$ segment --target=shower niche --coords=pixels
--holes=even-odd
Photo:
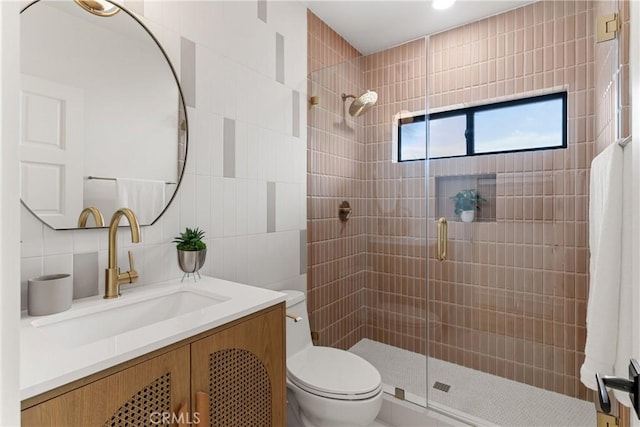
[[[455,202],[453,198],[457,193],[466,190],[475,190],[478,196],[486,200],[485,202],[479,204],[479,209],[476,210],[474,222],[496,222],[496,174],[480,174],[474,175],[438,176],[435,180],[435,205],[437,218],[443,217],[450,221],[461,221],[460,216],[455,213]]]

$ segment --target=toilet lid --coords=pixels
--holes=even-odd
[[[330,398],[347,400],[366,399],[376,395],[381,389],[381,376],[375,367],[361,357],[343,350],[326,347],[312,346],[290,357],[287,361],[287,371],[290,381],[308,392]]]

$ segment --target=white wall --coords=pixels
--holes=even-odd
[[[126,233],[119,233],[119,246],[133,251],[142,284],[180,277],[172,238],[186,227],[199,226],[207,232],[209,250],[203,274],[270,288],[296,287],[305,290],[305,276],[301,274],[301,237],[306,227],[306,10],[299,2],[267,2],[267,23],[257,17],[257,3],[253,1],[220,2],[216,1],[177,2],[145,1],[142,19],[162,44],[179,74],[181,66],[181,37],[195,42],[195,104],[188,108],[190,141],[184,179],[174,201],[162,218],[153,226],[143,228],[143,242],[132,246]],[[107,255],[107,230],[52,231],[22,208],[21,278],[24,300],[26,279],[36,275],[73,270],[73,254],[99,251],[99,279],[102,293]],[[225,118],[235,121],[234,175],[226,178],[223,132]],[[284,84],[276,81],[276,32],[284,37]],[[275,183],[275,229],[267,231],[268,201],[267,182]],[[299,94],[298,112],[292,111],[292,95]],[[119,250],[119,264],[126,265],[126,250]],[[297,116],[299,135],[294,137],[293,122]]]
[[[18,290],[19,274],[19,254],[16,249],[19,245],[19,234],[18,155],[18,118],[19,52],[18,48],[19,32],[19,3],[14,1],[1,1],[0,6],[0,80],[0,132],[2,143],[0,147],[0,228],[0,391],[0,426],[19,425],[19,373],[18,369],[19,359],[19,294]]]

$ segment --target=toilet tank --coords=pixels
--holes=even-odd
[[[282,292],[287,294],[286,307],[286,313],[299,316],[301,320],[297,322],[288,317],[285,318],[286,324],[286,335],[287,357],[288,357],[304,349],[313,345],[310,333],[310,328],[305,295],[303,292],[292,290],[282,290]]]

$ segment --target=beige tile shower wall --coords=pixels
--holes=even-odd
[[[423,162],[392,163],[392,121],[394,114],[404,111],[420,111],[425,109],[426,79],[426,52],[425,39],[419,39],[366,57],[366,88],[377,91],[379,96],[377,104],[363,117],[365,121],[367,197],[367,255],[366,298],[367,314],[366,337],[395,346],[424,354],[426,350],[425,328],[426,310],[426,231],[425,166]]]
[[[595,16],[599,16],[614,13],[619,13],[620,28],[617,39],[595,44],[595,96],[596,106],[595,149],[594,156],[599,153],[610,144],[623,137],[630,135],[630,107],[629,70],[629,33],[630,29],[629,16],[629,1],[619,0],[595,1]],[[618,125],[620,127],[618,135]]]
[[[365,170],[364,126],[362,119],[354,119],[347,115],[340,94],[359,94],[364,88],[364,79],[361,54],[312,13],[308,10],[308,64],[309,68],[308,89],[309,96],[317,96],[319,103],[308,110],[307,222],[308,236],[308,307],[312,330],[319,332],[318,344],[348,349],[363,337],[365,260],[365,220]],[[344,225],[338,218],[338,206],[346,199],[353,209],[350,219]]]
[[[563,89],[568,91],[568,149],[562,150],[479,156],[475,158],[435,160],[431,162],[429,181],[429,308],[442,328],[429,339],[429,354],[435,357],[571,396],[586,398],[590,395],[577,377],[584,356],[586,303],[588,292],[588,253],[587,240],[588,176],[595,135],[595,105],[594,22],[593,3],[582,1],[542,1],[436,35],[430,39],[430,108],[442,108],[514,98]],[[495,222],[465,224],[452,221],[449,226],[449,260],[440,263],[435,257],[435,177],[489,173],[497,175],[497,218]]]

